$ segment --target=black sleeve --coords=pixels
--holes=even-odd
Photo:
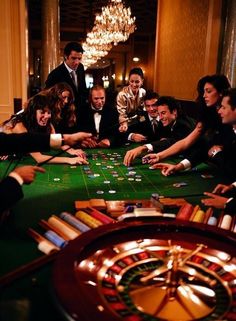
[[[42,151],[46,151],[50,150],[50,135],[48,134],[29,133],[15,134],[10,134],[0,133],[0,154],[2,155],[12,153],[22,153],[29,152]]]
[[[7,209],[11,208],[14,204],[22,198],[23,198],[23,194],[21,186],[13,177],[8,176],[0,182],[0,196],[1,194],[0,201],[0,214]]]
[[[225,214],[232,214],[236,215],[236,198],[232,198],[232,200],[231,200],[227,203],[226,204],[225,211],[224,209]]]

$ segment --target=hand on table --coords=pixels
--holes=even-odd
[[[77,149],[71,148],[67,150],[67,153],[73,156],[78,156],[82,158],[86,159],[86,153],[81,149]]]
[[[153,164],[158,163],[160,159],[158,155],[159,154],[153,153],[145,155],[142,159],[143,163],[147,163],[152,165]]]
[[[97,145],[98,147],[103,148],[109,148],[110,146],[110,140],[108,139],[102,139]]]
[[[42,167],[27,165],[28,166],[23,166],[15,168],[13,172],[17,173],[22,179],[24,184],[29,184],[33,182],[35,178],[37,172],[45,173],[45,169],[42,168]]]
[[[158,163],[153,165],[149,168],[152,169],[160,169],[162,174],[162,175],[167,176],[168,176],[174,173],[175,171],[176,165],[174,164],[162,163]]]
[[[77,165],[77,164],[81,165],[82,164],[87,164],[85,165],[89,164],[87,160],[81,157],[77,156],[77,157],[68,158],[68,164],[73,165]]]
[[[230,184],[231,185],[218,184],[214,189],[212,193],[221,194],[223,194],[234,189],[235,188],[234,186]]]
[[[211,198],[203,199],[200,201],[206,206],[212,206],[218,209],[224,209],[226,203],[228,199],[229,198],[224,197],[211,193],[206,192],[203,194]]]
[[[142,153],[146,151],[147,150],[146,146],[139,146],[137,147],[132,149],[126,152],[126,153],[124,157],[123,164],[126,166],[130,166],[133,160]]]
[[[98,146],[97,139],[96,137],[88,137],[90,138],[86,138],[85,141],[84,139],[81,145],[84,148],[96,148]]]

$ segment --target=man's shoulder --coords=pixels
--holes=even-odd
[[[63,72],[61,71],[66,71],[67,70],[64,64],[65,63],[62,63],[59,65],[49,73],[49,75],[53,75],[59,73]]]
[[[190,117],[186,115],[182,116],[182,115],[178,117],[177,116],[176,125],[176,126],[180,126],[185,127],[192,129],[194,129],[194,128],[196,124],[196,120],[191,117]]]

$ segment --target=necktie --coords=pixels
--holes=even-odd
[[[77,81],[76,72],[75,71],[71,71],[71,77],[73,82],[77,89]]]
[[[154,117],[152,120],[152,126],[154,134],[158,133],[157,132],[158,123],[156,119]]]

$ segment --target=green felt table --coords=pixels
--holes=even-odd
[[[211,191],[216,184],[224,180],[217,171],[205,164],[201,164],[195,171],[183,172],[178,175],[167,177],[162,176],[159,170],[150,170],[148,165],[143,165],[140,158],[135,160],[130,170],[123,165],[123,156],[130,147],[120,148],[122,149],[92,150],[87,151],[88,155],[89,165],[82,165],[78,166],[45,164],[46,173],[37,175],[36,179],[30,186],[23,186],[25,198],[13,207],[11,216],[7,224],[1,228],[0,246],[1,252],[0,277],[42,256],[38,250],[35,242],[26,234],[29,227],[37,229],[39,220],[46,219],[53,214],[57,215],[63,211],[75,212],[74,204],[75,200],[87,200],[93,198],[102,198],[106,200],[140,199],[149,199],[152,193],[158,193],[166,197],[184,198],[194,204],[200,204],[200,200],[204,191]],[[48,291],[48,279],[50,279],[50,264],[49,264],[34,272],[5,286],[2,295],[1,304],[3,311],[7,310],[8,306],[25,304],[27,313],[26,320],[43,320],[56,320],[60,320],[54,309],[47,299],[51,296]],[[45,317],[43,310],[36,312],[38,305],[28,307],[28,304],[40,300],[50,309]],[[0,174],[4,174],[9,165],[9,161],[0,162]],[[17,165],[34,164],[33,160],[29,157],[24,157]],[[188,183],[183,187],[174,187],[173,184],[181,182]],[[213,177],[206,179],[200,175],[212,173]],[[17,161],[13,161],[8,170],[13,169]],[[137,172],[132,175],[127,175],[130,171]],[[12,316],[12,321],[17,320]]]

